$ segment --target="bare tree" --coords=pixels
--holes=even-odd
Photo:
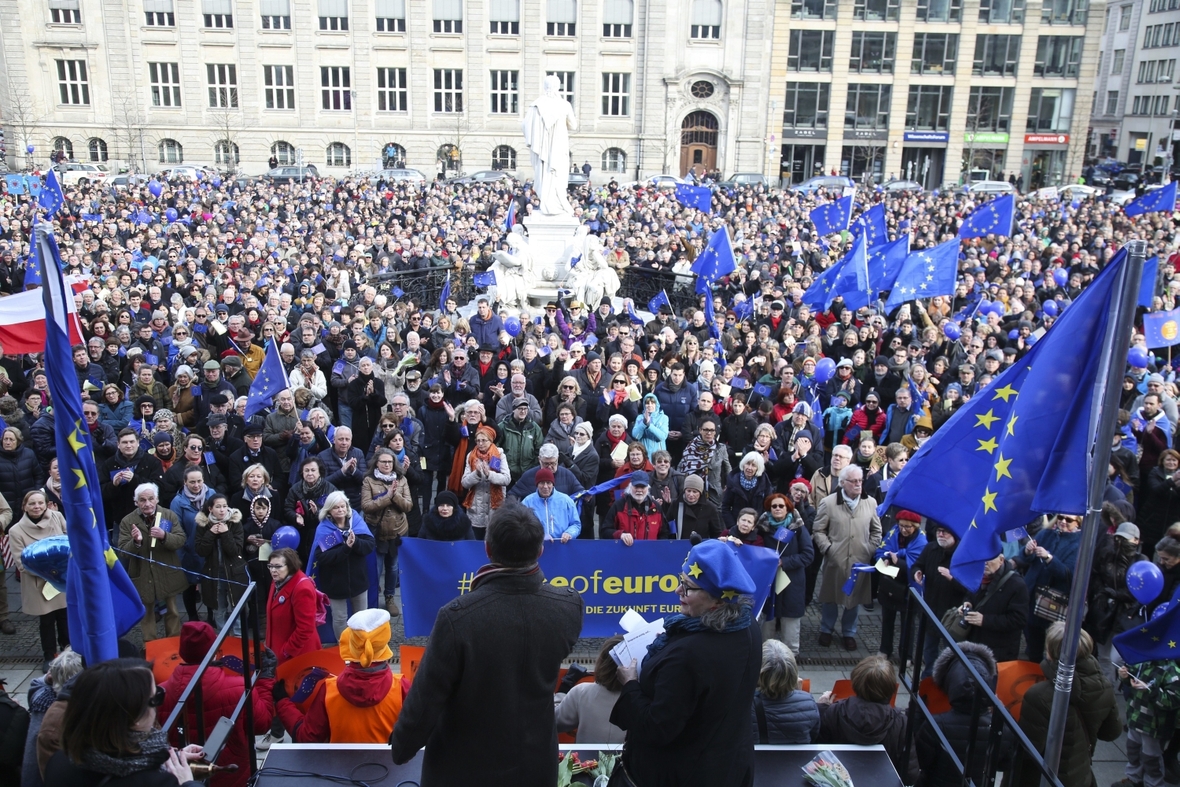
[[[5,92],[4,117],[7,123],[15,132],[18,137],[19,154],[25,156],[25,169],[33,169],[33,155],[27,152],[28,146],[33,145],[34,135],[42,117],[27,90],[9,82]]]
[[[233,175],[239,167],[240,159],[239,140],[247,129],[247,122],[243,111],[237,108],[236,96],[230,105],[209,110],[210,125],[214,130],[213,146],[216,159],[215,163],[225,176]]]
[[[473,134],[478,133],[481,129],[473,125],[466,111],[455,112],[455,125],[454,142],[443,144],[439,149],[437,156],[437,163],[442,164],[445,172],[453,171],[457,174],[461,174],[463,169],[463,158],[464,144]]]
[[[147,168],[145,130],[147,123],[146,118],[134,91],[126,88],[117,88],[112,95],[112,108],[114,112],[112,128],[116,149],[116,155],[122,155],[132,173],[144,172]]]

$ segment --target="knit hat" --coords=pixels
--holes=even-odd
[[[455,509],[459,508],[458,498],[454,493],[448,490],[439,492],[434,501],[434,507],[437,508],[442,505],[448,505]]]
[[[792,413],[802,414],[809,418],[812,416],[812,407],[806,402],[799,401],[793,408]]]
[[[153,444],[158,446],[164,443],[173,443],[174,439],[172,434],[168,432],[158,432],[153,437]]]
[[[908,510],[902,510],[897,513],[895,517],[896,521],[905,521],[917,523],[921,523],[921,516],[918,514]]]
[[[736,602],[740,596],[753,594],[756,588],[755,584],[737,556],[735,547],[715,539],[709,539],[697,544],[689,553],[681,569],[682,573],[712,596],[731,603]]]
[[[183,624],[180,635],[178,653],[183,663],[190,665],[198,665],[209,651],[217,636],[217,632],[209,623],[202,621],[188,621]]]
[[[348,619],[347,627],[340,636],[339,647],[341,657],[344,661],[357,663],[365,669],[375,662],[387,661],[392,658],[392,651],[388,645],[391,637],[390,622],[390,615],[386,610],[377,608],[358,612]]]
[[[685,490],[692,489],[702,493],[704,492],[704,481],[698,474],[690,474],[685,479],[683,483],[683,487]]]
[[[174,370],[174,378],[183,375],[188,375],[191,379],[194,375],[193,368],[186,364],[181,364]]]
[[[804,478],[797,478],[790,482],[789,488],[792,488],[796,486],[803,486],[807,491],[809,495],[812,490],[812,486],[808,480]]]
[[[535,475],[535,483],[539,485],[539,484],[544,482],[553,483],[555,482],[555,475],[553,471],[546,467],[541,467]]]

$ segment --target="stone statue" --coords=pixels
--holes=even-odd
[[[523,135],[529,148],[533,172],[534,192],[538,195],[541,215],[572,215],[573,211],[567,195],[570,166],[570,146],[569,133],[577,129],[577,122],[570,103],[559,93],[560,81],[555,75],[549,75],[543,81],[543,93],[529,108],[523,121]]]
[[[528,309],[528,289],[534,277],[532,266],[533,261],[527,240],[521,232],[513,231],[507,235],[506,242],[509,247],[509,251],[498,250],[492,254],[493,263],[488,269],[494,271],[496,279],[495,297],[505,309]]]
[[[615,270],[606,263],[600,238],[595,235],[587,235],[584,242],[581,259],[571,272],[569,283],[575,298],[583,303],[588,310],[596,308],[603,296],[614,299],[622,284]]]

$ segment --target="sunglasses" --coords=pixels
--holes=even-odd
[[[161,686],[157,686],[155,693],[148,701],[148,706],[153,708],[160,707],[164,702],[166,694],[165,689]]]

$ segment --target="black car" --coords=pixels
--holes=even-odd
[[[583,186],[589,185],[590,181],[589,177],[580,171],[574,171],[569,174],[568,179],[568,189],[574,189]]]
[[[1114,177],[1112,181],[1113,185],[1116,190],[1127,191],[1136,189],[1139,186],[1141,179],[1138,174],[1129,170],[1124,170]]]
[[[304,166],[281,166],[270,170],[263,177],[273,183],[280,184],[296,182],[301,182],[319,177],[318,171],[314,165],[309,164]]]

